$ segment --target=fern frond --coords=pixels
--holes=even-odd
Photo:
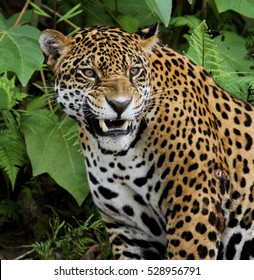
[[[25,159],[25,154],[24,143],[20,136],[16,134],[13,134],[11,130],[7,129],[6,130],[0,131],[0,166],[4,171],[7,175],[11,183],[13,190],[15,185],[17,175],[19,170],[21,166],[23,166]]]
[[[249,48],[253,48],[254,42],[254,30],[252,27],[252,30],[247,31],[244,37],[246,43],[246,47]]]
[[[21,93],[18,88],[15,87],[15,78],[9,79],[6,74],[0,75],[0,108],[1,112],[0,116],[1,120],[0,141],[0,167],[7,175],[11,183],[13,190],[15,185],[17,175],[20,167],[24,164],[25,158],[25,144],[22,136],[19,129],[20,125],[20,115],[18,111],[12,108],[27,96],[27,94]]]
[[[187,54],[194,62],[202,66],[212,74],[216,82],[225,89],[234,94],[238,97],[246,100],[247,92],[243,93],[243,89],[253,85],[254,76],[251,70],[251,61],[246,60],[247,52],[245,45],[245,40],[232,32],[225,32],[221,35],[217,36],[214,40],[209,36],[208,28],[204,20],[193,32],[191,36],[187,35],[185,36],[190,44]]]
[[[215,45],[213,40],[209,34],[209,31],[205,21],[203,21],[197,26],[199,27],[195,28],[191,36],[185,36],[187,39],[190,45],[189,50],[188,48],[187,54],[191,59],[192,60],[199,65],[201,65],[207,69],[208,71],[216,69],[220,67],[219,63],[217,62],[218,52]]]
[[[3,110],[9,110],[11,109],[26,97],[28,96],[26,93],[22,93],[15,85],[15,76],[11,79],[9,80],[6,73],[4,73],[4,74],[0,76],[0,109]]]
[[[18,221],[19,219],[20,213],[20,209],[17,203],[11,200],[5,199],[7,200],[4,200],[0,201],[0,226],[6,219],[14,221]]]
[[[195,16],[189,15],[184,15],[186,16],[172,17],[171,17],[170,21],[170,25],[173,25],[178,27],[181,26],[185,26],[185,25],[192,29],[194,29],[200,24],[200,20]]]
[[[45,241],[47,242],[36,242],[31,245],[31,246],[35,251],[38,255],[40,260],[52,260],[53,258],[53,251],[52,244],[50,240]]]

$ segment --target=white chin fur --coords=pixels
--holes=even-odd
[[[97,139],[101,148],[109,151],[113,151],[118,152],[127,150],[130,146],[131,142],[134,140],[134,136],[129,134],[130,135],[123,135],[115,137],[104,136],[102,137],[98,137],[98,139]]]

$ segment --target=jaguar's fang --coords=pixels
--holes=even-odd
[[[106,120],[100,119],[99,121],[99,125],[103,132],[106,133],[109,131],[116,130],[121,130],[125,131],[131,126],[132,122],[131,120]]]

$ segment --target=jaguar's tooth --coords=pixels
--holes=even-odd
[[[108,128],[106,125],[104,120],[100,119],[99,122],[99,124],[103,132],[108,132],[109,129]]]
[[[104,123],[106,122],[103,122],[102,131],[104,132],[108,132],[109,130],[106,124]]]
[[[102,129],[103,123],[104,121],[100,119],[99,120],[99,125]]]
[[[132,121],[130,120],[126,120],[121,127],[121,129],[126,130],[127,130],[130,125],[131,127]]]
[[[129,121],[126,120],[121,127],[121,129],[126,130],[127,130],[127,129],[129,125]]]

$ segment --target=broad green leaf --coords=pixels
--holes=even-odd
[[[241,98],[246,100],[247,88],[251,85],[253,85],[254,75],[252,68],[253,66],[253,62],[246,59],[248,52],[246,48],[246,41],[234,32],[226,31],[221,35],[217,36],[214,40],[217,47],[219,53],[218,57],[218,61],[221,66],[224,72],[229,73],[229,77],[226,78],[222,77],[217,77],[217,81],[221,86],[237,96]]]
[[[216,44],[221,56],[223,59],[222,64],[223,62],[224,67],[229,69],[230,71],[245,72],[250,71],[248,72],[253,72],[250,67],[253,66],[253,62],[245,59],[247,56],[246,41],[236,33],[234,32],[226,31],[221,35],[217,36],[214,40],[215,44]]]
[[[226,0],[215,0],[218,10],[220,13],[224,12],[228,10],[233,10],[247,17],[254,18],[254,1],[252,0],[230,0],[232,1]]]
[[[139,21],[134,17],[130,15],[123,15],[118,17],[118,20],[120,24],[123,29],[130,33],[132,33],[136,32],[139,26]]]
[[[146,1],[128,0],[123,1],[107,0],[108,1],[95,0],[87,1],[87,2],[84,8],[86,12],[86,21],[88,25],[112,25],[118,21],[118,17],[122,15],[130,15],[134,18],[139,21],[139,25],[140,27],[144,26],[148,26],[153,24],[160,19],[154,14],[154,11],[151,11],[145,2]],[[117,2],[117,8],[115,7]]]
[[[139,27],[151,25],[158,21],[160,17],[155,17],[154,12],[155,11],[151,11],[151,10],[145,2],[146,1],[128,0],[126,1],[118,1],[118,6],[119,14],[124,15],[130,15],[138,21],[139,21]],[[115,4],[115,0],[111,1],[107,2],[106,0],[107,4],[111,2],[111,9],[114,10]]]
[[[82,154],[78,151],[79,147],[74,145],[66,136],[68,133],[77,124],[71,119],[66,117],[63,121],[60,121],[58,117],[46,109],[39,109],[41,110],[30,111],[28,116],[22,121],[22,129],[24,133],[27,148],[27,152],[31,162],[34,176],[44,173],[48,173],[58,184],[69,192],[76,200],[79,205],[83,202],[89,192],[88,186],[86,178],[84,160]]]
[[[20,11],[19,13],[16,13],[5,19],[5,18],[1,13],[0,16],[0,21],[2,21],[8,29],[9,28],[13,26],[20,15]],[[23,25],[29,23],[27,22],[31,22],[33,15],[33,11],[31,10],[27,10],[22,16],[22,17],[19,21],[19,25]]]
[[[146,4],[147,4],[151,11],[155,12],[164,24],[167,27],[169,23],[171,15],[172,7],[172,0],[145,0]]]
[[[6,28],[5,19],[4,18],[0,18],[0,30],[5,30]]]
[[[42,53],[39,47],[38,40],[40,34],[39,30],[33,27],[29,26],[15,26],[8,29],[5,29],[3,24],[0,24],[0,73],[10,71],[15,73],[18,77],[18,78],[24,87],[36,69],[39,69],[42,65],[44,58]]]

